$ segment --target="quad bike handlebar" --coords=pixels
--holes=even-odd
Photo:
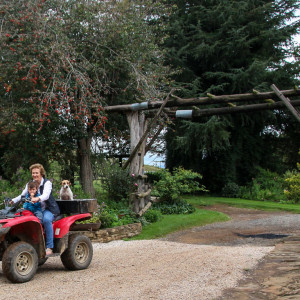
[[[28,201],[29,202],[24,196],[22,196],[20,201],[17,202],[12,205],[10,205],[12,199],[10,198],[5,197],[3,202],[4,204],[4,209],[0,210],[0,219],[11,218],[18,217],[21,215],[16,215],[16,213],[20,212],[23,210],[19,209],[21,204],[23,204]]]

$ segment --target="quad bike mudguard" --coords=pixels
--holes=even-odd
[[[75,223],[78,220],[83,220],[88,219],[92,216],[89,212],[84,214],[79,214],[66,217],[55,222],[54,222],[53,226],[54,238],[54,252],[57,253],[63,253],[68,247],[69,241],[70,229],[71,225]]]
[[[44,243],[43,230],[42,226],[37,217],[35,217],[32,213],[28,211],[24,212],[24,216],[23,213],[19,216],[14,218],[4,219],[0,219],[0,243],[6,240],[13,241],[17,241],[17,240],[26,242],[31,244],[35,249],[39,257],[45,256]],[[1,252],[0,254],[0,260],[1,258]]]
[[[70,226],[78,220],[83,220],[88,219],[92,216],[91,215],[90,213],[86,213],[84,214],[79,214],[66,217],[57,221],[53,224],[54,238],[62,238],[67,234],[69,233],[70,227]]]

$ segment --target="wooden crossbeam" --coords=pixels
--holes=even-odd
[[[255,101],[262,101],[276,97],[275,92],[263,92],[261,93],[247,93],[243,94],[223,95],[217,96],[211,95],[207,97],[189,98],[184,99],[178,97],[174,95],[170,95],[170,99],[164,107],[179,107],[196,106],[212,104],[228,103],[232,102]],[[122,105],[110,106],[103,107],[104,111],[109,112],[126,112],[140,110],[158,109],[162,105],[163,101],[157,101],[153,102],[148,102],[147,105],[142,105],[142,103],[138,103]],[[293,89],[291,90],[284,90],[280,92],[286,96],[295,96],[300,95],[300,89]]]
[[[228,107],[214,108],[195,110],[191,110],[191,118],[198,118],[206,116],[219,115],[231,114],[236,113],[241,113],[258,111],[263,110],[267,110],[280,108],[284,108],[285,104],[282,102],[274,102],[276,103],[271,103],[257,104],[247,105],[232,107]],[[290,102],[293,104],[291,105],[296,106],[300,106],[300,100],[295,100]],[[175,117],[175,112],[172,112],[172,114],[170,113],[167,115]]]

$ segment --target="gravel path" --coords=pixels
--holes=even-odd
[[[106,244],[94,244],[94,257],[91,266],[86,270],[71,272],[64,269],[59,257],[50,258],[45,265],[40,268],[32,281],[20,285],[12,284],[7,281],[0,271],[0,299],[6,300],[13,299],[92,299],[144,299],[214,299],[221,294],[222,290],[235,286],[245,270],[252,269],[263,256],[271,251],[274,247],[255,247],[251,246],[229,247],[222,247],[183,244],[156,240],[150,241],[117,241]]]
[[[64,269],[59,257],[50,258],[45,265],[39,268],[37,273],[32,281],[22,284],[12,284],[5,279],[0,268],[0,300],[38,299],[86,299],[90,300],[97,299],[126,300],[147,299],[191,299],[212,300],[221,296],[224,290],[236,286],[249,270],[254,269],[261,260],[273,250],[278,239],[257,238],[259,234],[276,234],[280,233],[288,235],[300,233],[300,215],[296,215],[284,213],[265,213],[251,210],[226,208],[229,215],[231,214],[232,220],[224,223],[217,223],[180,232],[170,235],[163,239],[147,241],[116,241],[105,244],[94,243],[94,256],[90,267],[86,270],[72,272]]]

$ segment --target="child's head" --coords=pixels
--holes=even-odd
[[[32,181],[28,183],[28,189],[29,193],[36,193],[38,189],[38,185],[37,182]]]

